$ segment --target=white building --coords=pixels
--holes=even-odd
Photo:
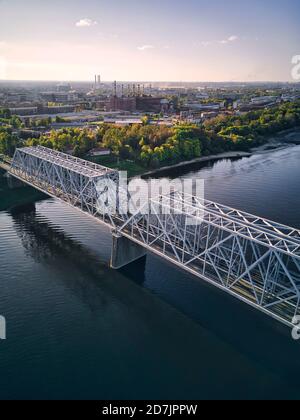
[[[273,96],[263,96],[261,97],[256,97],[251,99],[251,103],[256,104],[267,104],[272,102],[276,102],[278,98],[279,97]]]
[[[98,157],[101,156],[109,156],[111,153],[110,149],[100,148],[97,148],[93,149],[89,152],[90,156]]]

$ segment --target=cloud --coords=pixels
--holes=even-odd
[[[137,50],[141,51],[145,51],[150,49],[154,49],[155,47],[152,45],[144,45],[137,48],[139,49]]]
[[[204,47],[206,47],[219,44],[224,45],[226,45],[234,42],[240,39],[239,38],[239,37],[235,35],[231,35],[231,36],[227,38],[222,40],[218,40],[202,41],[200,44]]]
[[[81,27],[81,28],[85,27],[89,27],[97,25],[99,23],[96,21],[92,21],[94,20],[87,18],[83,18],[85,19],[81,19],[77,22],[76,23],[76,27]]]
[[[231,36],[226,39],[219,41],[219,43],[224,45],[235,42],[236,41],[240,38],[239,37],[235,35],[233,35]]]

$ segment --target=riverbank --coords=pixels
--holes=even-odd
[[[285,130],[280,132],[274,136],[270,137],[267,142],[263,145],[256,148],[252,148],[249,152],[237,151],[226,152],[214,155],[211,155],[194,159],[192,160],[181,162],[177,164],[166,166],[142,173],[141,176],[146,177],[157,175],[166,171],[180,168],[184,168],[191,167],[198,163],[206,163],[213,162],[224,159],[235,159],[247,157],[250,157],[255,154],[260,153],[264,153],[279,149],[284,148],[295,145],[300,144],[300,128],[296,129],[291,129]]]
[[[248,152],[236,151],[234,152],[226,152],[214,155],[211,155],[194,159],[193,160],[185,161],[172,165],[166,166],[149,171],[142,174],[143,177],[147,177],[152,175],[156,175],[162,172],[169,171],[167,170],[181,168],[185,167],[199,163],[213,162],[218,160],[227,159],[241,158],[245,157],[249,157],[254,153]]]
[[[266,150],[270,150],[285,146],[294,145],[299,145],[300,143],[300,128],[296,129],[290,129],[282,131],[273,136],[268,139],[267,143],[257,148],[252,148],[252,152],[257,150],[259,151]]]

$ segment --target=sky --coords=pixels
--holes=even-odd
[[[220,81],[291,81],[292,56],[300,55],[300,4],[298,0],[116,0],[0,0],[0,79],[11,80],[34,80],[77,81],[93,80],[94,74],[101,74],[102,80],[135,81]]]

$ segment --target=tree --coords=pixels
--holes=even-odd
[[[14,116],[11,117],[10,122],[10,123],[12,127],[17,129],[21,128],[22,122],[22,120],[18,117],[14,115]]]
[[[11,111],[7,108],[2,108],[4,109],[0,109],[0,118],[9,119],[10,119],[12,115],[11,116]]]
[[[119,158],[120,150],[122,146],[122,133],[120,129],[116,128],[110,128],[105,134],[103,138],[103,146],[109,148],[113,153],[113,154]]]
[[[146,116],[143,116],[141,120],[144,126],[149,125],[150,121],[150,120],[149,116],[145,115]]]
[[[18,147],[20,142],[18,137],[7,132],[1,132],[0,135],[0,154],[2,154],[7,155],[12,157],[14,153],[16,148]]]

